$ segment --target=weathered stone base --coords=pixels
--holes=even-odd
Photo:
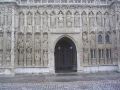
[[[10,68],[11,69],[5,68],[7,69],[3,68],[0,68],[0,76],[4,76],[5,75],[10,76],[14,76],[14,70]]]
[[[49,68],[16,68],[15,70],[15,74],[38,74],[43,73],[43,74],[47,73],[51,73],[50,72]]]
[[[84,67],[83,70],[84,73],[93,73],[101,71],[117,71],[118,70],[118,66],[116,65],[117,66],[112,65],[114,66],[102,66],[90,67]]]

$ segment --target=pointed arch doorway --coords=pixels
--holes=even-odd
[[[73,41],[70,39],[66,37],[64,37],[60,39],[57,43],[55,47],[55,54],[54,52],[55,56],[55,72],[57,73],[59,73],[64,72],[62,73],[69,72],[76,72],[77,70],[77,56],[76,47]]]

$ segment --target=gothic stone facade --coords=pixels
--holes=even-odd
[[[108,71],[115,71],[113,70],[120,71],[120,0],[2,0],[0,3],[0,74],[6,74],[27,73],[55,73],[55,55],[54,55],[56,43],[62,38],[66,37],[72,40],[76,47],[77,57],[77,72],[85,72]]]

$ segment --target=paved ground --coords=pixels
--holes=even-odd
[[[102,73],[86,74],[80,74],[76,73],[70,74],[65,74],[49,75],[17,75],[14,77],[0,77],[0,90],[120,90],[120,73],[114,72],[105,72],[107,73]]]

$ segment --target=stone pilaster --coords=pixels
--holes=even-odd
[[[14,62],[15,56],[14,52],[15,50],[14,51],[15,39],[14,35],[15,33],[15,21],[14,23],[15,19],[14,21],[15,15],[15,10],[13,5],[12,10],[12,27],[11,40],[11,60],[12,72],[10,73],[15,74],[14,71],[14,66],[15,66]]]

